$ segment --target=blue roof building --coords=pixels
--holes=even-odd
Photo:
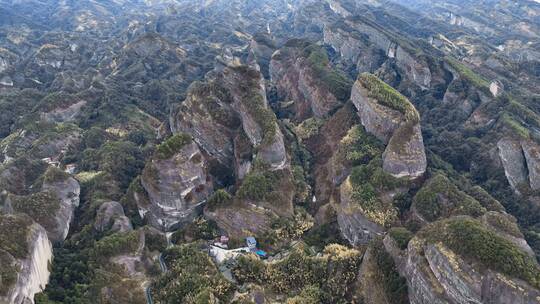
[[[246,238],[246,244],[247,246],[250,250],[255,249],[256,249],[257,245],[257,242],[255,238],[251,236]]]

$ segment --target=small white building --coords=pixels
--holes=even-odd
[[[216,262],[220,264],[228,260],[237,258],[239,255],[250,252],[250,249],[248,247],[244,247],[230,250],[218,247],[218,246],[211,245],[210,248],[209,254],[216,260]]]

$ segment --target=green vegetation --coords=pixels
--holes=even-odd
[[[29,233],[30,233],[30,226],[34,223],[30,217],[21,215],[0,215],[0,231],[8,231],[11,233],[0,233],[0,249],[10,254],[16,258],[25,258],[28,253],[29,247],[26,241]]]
[[[96,242],[93,250],[94,258],[99,261],[103,261],[110,257],[123,254],[134,253],[138,249],[139,245],[139,232],[135,230],[127,233],[116,233],[105,237]]]
[[[540,128],[540,116],[526,106],[514,100],[510,99],[509,102],[508,107],[508,111],[513,114],[519,117],[528,124],[535,127]]]
[[[311,215],[304,209],[300,207],[295,208],[294,217],[292,218],[279,217],[274,220],[271,225],[272,231],[264,235],[262,243],[266,245],[270,244],[272,245],[284,240],[294,240],[299,238],[306,232],[313,227],[314,221]]]
[[[239,198],[254,200],[255,201],[262,201],[268,199],[269,197],[276,188],[278,181],[278,177],[275,173],[267,171],[257,172],[257,170],[254,170],[247,175],[246,175],[238,191]]]
[[[231,299],[234,291],[233,285],[223,277],[208,255],[194,244],[186,245],[176,246],[166,250],[164,257],[165,261],[168,265],[169,271],[161,276],[154,285],[152,289],[154,300],[158,303],[202,303],[194,301],[202,298],[215,297],[221,302],[226,303]],[[203,296],[204,292],[208,295]]]
[[[401,227],[392,227],[388,232],[388,233],[393,240],[397,243],[398,247],[402,250],[406,249],[409,242],[412,238],[415,235],[405,228]]]
[[[386,191],[393,190],[401,186],[406,186],[406,181],[394,177],[383,171],[381,158],[375,158],[366,165],[362,165],[354,167],[349,178],[351,197],[354,203],[361,209],[362,213],[373,221],[383,226],[388,226],[396,220],[398,215],[398,210],[394,205],[385,203],[379,198],[379,193]]]
[[[156,229],[152,228],[148,226],[144,226],[146,227],[140,228],[144,231],[145,239],[145,246],[148,250],[152,251],[156,251],[160,252],[166,249],[167,245],[167,240],[165,236],[159,231]]]
[[[305,120],[295,128],[295,132],[300,140],[305,140],[315,135],[319,132],[319,129],[323,126],[325,121],[321,119],[313,117]]]
[[[170,158],[175,154],[179,152],[183,147],[192,142],[192,138],[188,135],[183,133],[179,133],[172,136],[156,147],[156,154],[158,158],[162,159],[166,159]]]
[[[477,88],[485,91],[489,93],[489,82],[466,66],[455,59],[450,57],[445,57],[445,61],[454,69],[460,74],[460,76]]]
[[[526,139],[530,138],[530,133],[528,129],[519,122],[514,119],[513,117],[506,113],[502,113],[504,114],[500,118],[504,126],[508,127],[509,129],[522,138]]]
[[[278,129],[277,120],[275,114],[265,103],[265,96],[261,95],[260,87],[261,75],[259,72],[247,66],[239,66],[234,68],[235,71],[239,73],[242,80],[238,83],[239,91],[243,93],[241,97],[241,101],[251,117],[257,122],[262,131],[262,144],[271,144],[274,140],[275,135]]]
[[[442,220],[429,225],[419,232],[419,236],[431,243],[441,242],[451,250],[465,258],[471,259],[482,264],[483,266],[526,281],[537,288],[540,288],[540,268],[535,259],[522,250],[516,245],[500,236],[495,232],[488,229],[476,220],[469,218],[461,217]]]
[[[383,286],[385,294],[387,295],[389,303],[398,304],[404,304],[409,303],[408,294],[407,283],[405,279],[399,275],[397,268],[393,259],[384,248],[382,240],[378,239],[373,241],[370,248],[372,249],[372,256],[375,258],[378,271],[378,276]]]
[[[373,74],[363,73],[358,77],[358,81],[369,91],[368,96],[375,99],[381,104],[397,111],[403,114],[408,122],[413,123],[417,123],[421,120],[419,114],[415,108],[407,98]]]
[[[436,174],[418,191],[413,200],[417,211],[428,221],[434,221],[442,216],[455,215],[469,215],[475,217],[482,215],[487,211],[478,201],[461,191],[445,176],[441,174]]]
[[[481,205],[489,211],[505,211],[505,209],[501,204],[501,203],[494,198],[486,191],[481,187],[479,186],[475,186],[470,189],[469,188],[468,194],[481,203]]]
[[[82,153],[80,161],[80,169],[83,171],[103,171],[112,176],[113,183],[117,182],[121,189],[127,189],[132,181],[140,172],[144,166],[144,155],[139,147],[132,142],[124,141],[110,141],[105,143],[98,149],[87,149]]]
[[[217,225],[214,221],[206,219],[202,217],[198,217],[190,223],[186,225],[180,229],[174,232],[171,238],[171,242],[175,244],[187,243],[192,242],[198,240],[211,240],[219,236],[219,229]]]
[[[6,296],[11,287],[17,282],[18,273],[19,269],[13,257],[6,251],[0,250],[0,296]]]
[[[305,296],[306,288],[310,289],[310,294],[318,296],[315,303],[347,303],[346,297],[356,279],[361,260],[361,252],[339,245],[334,244],[326,246],[321,256],[317,256],[299,247],[292,250],[286,258],[269,264],[265,264],[253,256],[242,256],[233,270],[234,276],[241,282],[250,282],[261,283],[271,287],[275,292],[293,296]]]
[[[55,183],[62,182],[66,181],[69,177],[69,174],[56,167],[50,165],[44,175],[44,183]]]
[[[228,204],[232,201],[232,197],[227,191],[223,189],[218,189],[220,190],[215,191],[212,195],[208,200],[206,205],[207,205],[210,210],[215,210],[215,208],[220,206],[224,206]]]
[[[54,231],[58,224],[56,220],[57,213],[60,207],[60,201],[56,193],[49,191],[44,191],[26,196],[11,196],[12,206],[15,212],[25,213],[31,217],[35,221],[40,224],[49,231]]]
[[[357,165],[369,163],[373,159],[383,154],[384,145],[374,136],[365,131],[364,127],[360,125],[356,125],[348,131],[346,136],[341,140],[339,149],[340,157],[346,161],[352,163],[352,165]]]
[[[515,220],[512,216],[505,214],[497,212],[487,212],[485,215],[485,219],[488,224],[497,230],[515,237],[518,238],[523,238],[523,235],[520,230]]]
[[[321,83],[326,86],[331,93],[340,101],[345,101],[349,99],[352,85],[352,81],[341,72],[331,67],[329,61],[328,56],[324,50],[319,46],[313,44],[303,48],[302,52],[304,57],[306,57],[317,78],[320,79]]]

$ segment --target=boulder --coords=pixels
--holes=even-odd
[[[121,204],[114,201],[109,201],[111,202],[106,202],[101,205],[97,212],[94,224],[94,228],[99,231],[103,232],[110,228],[111,232],[125,232],[133,230],[130,220],[125,216],[123,208]]]

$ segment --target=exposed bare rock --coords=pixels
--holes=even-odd
[[[207,83],[195,83],[191,85],[186,99],[173,114],[170,120],[171,130],[175,133],[183,132],[191,135],[199,145],[210,157],[214,158],[223,165],[230,166],[234,157],[234,148],[233,141],[236,131],[241,125],[239,116],[232,107],[231,103],[232,101],[226,89],[220,86],[217,82],[209,80]]]
[[[274,51],[276,47],[275,43],[272,38],[268,33],[256,33],[252,38],[249,47],[250,48],[249,61],[254,61],[260,66],[261,72],[266,78],[270,78],[269,69],[270,60]]]
[[[67,125],[57,125],[49,129],[41,129],[34,131],[19,130],[12,133],[12,135],[0,141],[0,149],[4,157],[15,158],[24,154],[28,154],[36,159],[44,159],[58,161],[68,149],[80,143],[82,130],[73,125],[69,124]]]
[[[106,202],[101,205],[97,212],[95,221],[94,226],[96,230],[103,232],[109,229],[113,232],[125,232],[133,230],[130,220],[125,216],[123,208],[120,203],[113,201],[109,201],[111,202]]]
[[[313,174],[315,181],[315,201],[312,205],[319,206],[328,203],[338,203],[340,195],[339,186],[349,175],[351,164],[345,164],[337,148],[340,146],[342,140],[353,126],[359,123],[358,115],[356,115],[354,105],[349,102],[330,117],[315,135],[310,137],[305,140],[305,144],[314,156],[315,161]]]
[[[521,144],[523,151],[523,155],[524,155],[527,166],[529,184],[532,190],[540,190],[540,145],[530,140],[526,141],[522,141]]]
[[[457,225],[473,223],[474,231],[469,233],[489,233],[477,222],[469,218],[461,217],[436,224],[436,229],[430,232],[428,227],[425,233],[410,240],[407,249],[401,251],[391,239],[391,235],[387,236],[384,243],[387,251],[391,254],[395,261],[399,271],[407,280],[409,288],[409,298],[412,303],[512,303],[539,303],[540,291],[524,281],[499,272],[490,267],[483,266],[467,257],[458,254],[441,242],[433,242],[422,237],[431,233],[447,233],[437,230],[443,225]],[[473,252],[472,255],[481,255],[490,253]],[[536,263],[532,256],[528,262]],[[463,238],[474,237],[470,235]]]
[[[394,59],[399,69],[403,71],[403,75],[408,78],[415,84],[424,89],[431,87],[432,75],[426,60],[414,55],[414,50],[409,46],[400,44],[397,39],[382,31],[366,20],[359,18],[352,20],[346,20],[344,24],[333,25],[331,31],[336,27],[340,30],[325,33],[325,42],[329,43],[344,56],[356,63],[358,59],[356,56],[359,52],[354,50],[360,47],[368,46],[373,47],[383,52],[387,59]],[[374,62],[378,61],[376,58]]]
[[[419,115],[415,108],[406,98],[374,76],[369,74],[361,74],[355,83],[351,95],[351,99],[356,107],[362,123],[366,130],[387,144],[383,157],[383,167],[385,171],[397,177],[417,178],[425,172],[427,163],[419,121]],[[394,101],[386,100],[388,97]]]
[[[295,120],[301,121],[312,116],[319,117],[324,117],[343,104],[338,98],[348,98],[341,96],[335,96],[336,92],[332,92],[332,85],[325,83],[321,76],[322,73],[333,73],[329,67],[324,66],[325,63],[321,57],[315,57],[318,59],[310,59],[318,53],[322,51],[306,43],[293,41],[273,54],[270,66],[270,75],[277,88],[279,94],[284,101],[293,103]],[[313,60],[321,61],[323,62],[313,62]],[[320,71],[325,69],[328,71]],[[321,67],[315,65],[322,65]]]
[[[33,303],[35,294],[42,291],[49,280],[49,266],[52,261],[52,245],[48,238],[45,229],[38,224],[32,221],[29,217],[16,215],[0,215],[0,225],[2,228],[4,236],[0,241],[0,267],[3,271],[2,281],[0,285],[3,289],[0,293],[0,302],[17,304],[28,303]],[[4,273],[13,275],[4,277]]]
[[[42,191],[49,191],[56,194],[60,202],[59,208],[55,215],[57,223],[56,228],[52,231],[48,231],[49,239],[53,242],[60,242],[64,241],[68,234],[71,223],[73,219],[75,209],[79,206],[80,198],[80,186],[76,179],[69,176],[61,174],[60,172],[50,173],[59,170],[51,167],[45,175],[45,180],[42,186]],[[55,177],[52,176],[54,173]]]
[[[384,233],[384,228],[380,225],[368,217],[359,205],[354,202],[352,198],[352,187],[348,178],[340,187],[341,191],[341,201],[337,213],[338,223],[343,236],[354,246],[366,244],[375,237]]]
[[[229,90],[232,101],[232,106],[240,115],[243,130],[251,142],[252,146],[260,152],[256,155],[263,161],[271,166],[272,170],[277,170],[290,167],[290,164],[285,149],[283,135],[278,125],[274,114],[269,107],[266,95],[264,80],[260,72],[252,68],[245,66],[239,66],[237,67],[226,67],[219,77],[225,87]]]
[[[149,197],[151,205],[138,207],[148,212],[149,221],[155,226],[167,230],[191,220],[200,213],[202,205],[207,197],[212,191],[212,184],[210,178],[206,172],[207,165],[205,160],[195,142],[189,142],[182,147],[171,156],[166,158],[154,157],[147,165],[144,170],[141,178],[141,182]]]
[[[499,155],[501,161],[508,181],[511,187],[517,192],[520,185],[527,184],[534,190],[540,189],[540,145],[531,140],[518,140],[506,137],[499,140],[497,144]]]
[[[184,132],[190,134],[211,159],[215,159],[226,168],[231,168],[235,165],[235,171],[245,174],[250,165],[251,156],[242,158],[246,161],[237,161],[238,152],[235,139],[243,133],[247,136],[251,148],[243,149],[245,145],[241,145],[240,149],[249,151],[254,147],[258,151],[257,155],[263,161],[271,166],[272,170],[287,168],[289,164],[282,134],[274,114],[269,107],[266,97],[264,79],[259,71],[244,65],[238,66],[226,66],[207,77],[205,83],[196,83],[191,87],[186,100],[173,115],[170,123],[173,133]]]
[[[205,216],[215,221],[222,230],[226,231],[228,235],[240,239],[252,235],[260,235],[271,228],[272,219],[275,215],[271,211],[253,204],[244,204],[219,208],[212,211],[205,208]]]
[[[515,190],[518,185],[522,183],[527,181],[527,173],[526,164],[523,152],[520,143],[509,138],[502,138],[497,144],[499,151],[499,156],[502,162],[505,172],[508,181],[513,189]]]
[[[45,120],[51,122],[66,122],[73,121],[80,112],[82,107],[86,105],[86,101],[82,100],[63,108],[58,108],[46,113],[41,113],[41,117]]]

